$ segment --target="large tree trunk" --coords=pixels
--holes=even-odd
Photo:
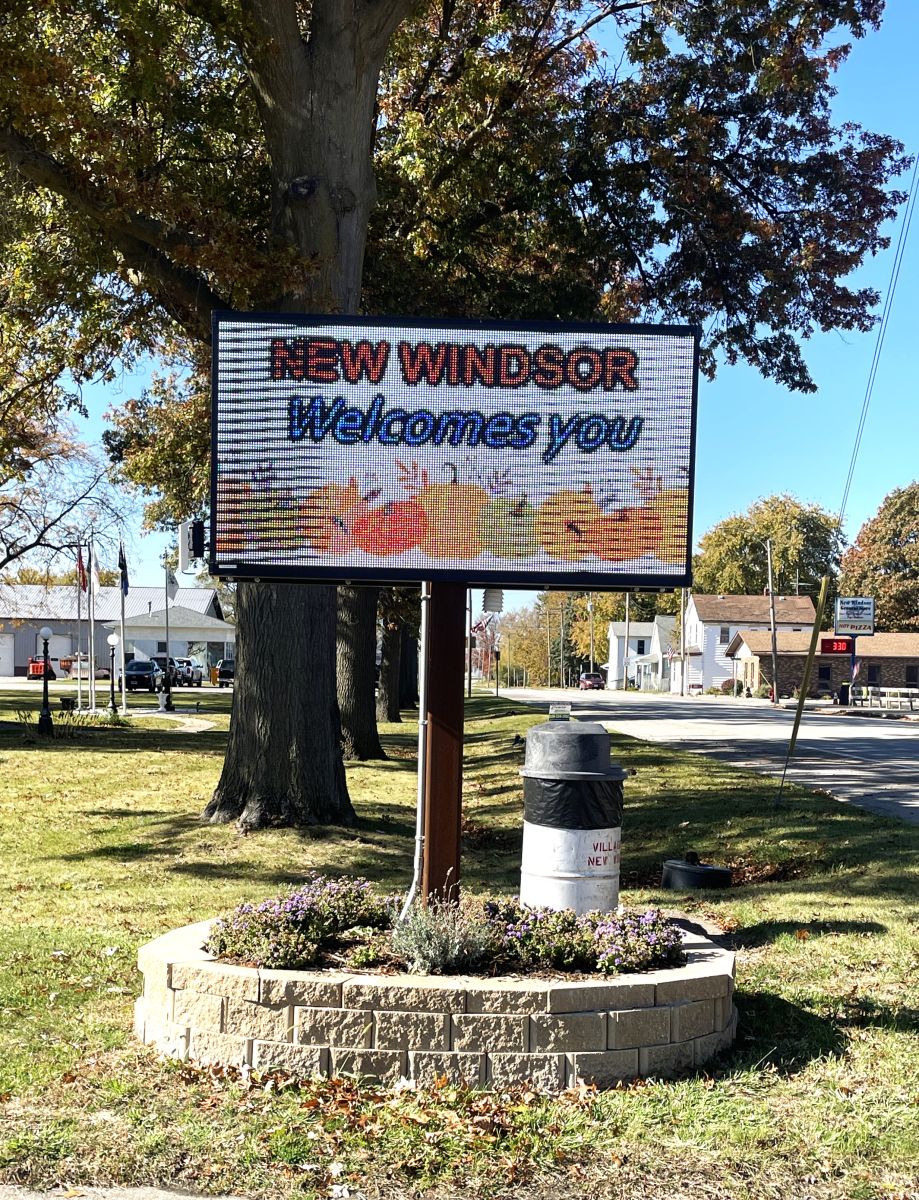
[[[291,0],[278,3],[244,0],[244,59],[252,82],[269,153],[272,187],[272,234],[276,244],[288,250],[290,266],[275,295],[262,298],[262,308],[317,313],[352,313],[358,310],[368,221],[376,197],[371,152],[379,74],[390,37],[411,6],[411,0],[350,0],[312,0],[307,39],[300,24],[303,13]],[[342,766],[336,689],[334,588],[249,583],[239,588],[237,651],[237,689],[224,769],[205,817],[215,821],[237,819],[247,829],[278,822],[296,824],[350,819],[353,815]]]
[[[395,723],[401,721],[399,698],[399,684],[402,638],[402,625],[384,621],[382,633],[379,683],[376,701],[376,717],[379,722]]]
[[[416,707],[419,701],[418,688],[419,651],[418,635],[403,627],[401,634],[401,642],[399,680],[399,707],[403,709]]]
[[[242,829],[254,829],[277,824],[309,825],[323,822],[352,823],[355,815],[348,796],[341,754],[339,721],[335,689],[334,631],[335,627],[335,588],[268,583],[240,583],[236,594],[239,631],[236,648],[236,676],[227,753],[220,782],[203,815],[210,822],[237,820]]]
[[[378,735],[374,694],[376,658],[376,616],[379,588],[340,586],[338,590],[337,656],[337,688],[342,730],[342,751],[347,760],[385,759],[385,755]]]

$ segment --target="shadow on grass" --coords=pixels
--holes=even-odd
[[[782,936],[792,935],[804,941],[816,936],[839,935],[860,935],[883,934],[887,932],[886,926],[874,921],[842,920],[817,921],[807,922],[775,921],[753,924],[727,936],[723,941],[730,950],[750,949],[774,942]]]
[[[734,995],[738,1010],[738,1035],[729,1066],[731,1070],[744,1067],[760,1067],[769,1064],[786,1074],[793,1074],[814,1060],[829,1055],[841,1054],[846,1048],[846,1037],[838,1024],[771,993],[765,992],[745,992]]]

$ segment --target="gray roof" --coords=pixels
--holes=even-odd
[[[0,619],[13,619],[47,621],[77,620],[77,585],[55,585],[49,586],[29,584],[0,583]],[[148,614],[165,606],[166,596],[164,587],[131,587],[125,601],[125,618]],[[178,606],[203,614],[213,614],[217,592],[215,588],[180,587],[170,601],[170,607]],[[120,619],[120,588],[116,586],[101,587],[95,599],[95,618],[103,622]],[[83,593],[80,599],[81,614],[85,620],[87,614],[87,594]]]
[[[654,625],[653,622],[646,622],[630,621],[628,626],[629,630],[629,637],[651,637],[653,632]],[[610,622],[610,631],[617,636],[625,636],[626,622]]]
[[[206,614],[195,611],[178,604],[169,605],[169,620],[170,634],[185,630],[236,635],[234,625]],[[165,630],[166,620],[166,608],[142,613],[125,619],[125,629],[132,632],[142,630]],[[107,622],[105,628],[119,629],[120,620]]]

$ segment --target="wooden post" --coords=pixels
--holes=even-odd
[[[460,875],[460,844],[464,703],[464,660],[463,651],[466,590],[463,585],[433,582],[431,586],[427,670],[427,732],[424,783],[425,790],[424,851],[421,896],[425,904],[431,896],[458,900]]]

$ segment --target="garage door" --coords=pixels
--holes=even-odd
[[[0,676],[14,676],[14,634],[8,634],[0,633]]]

